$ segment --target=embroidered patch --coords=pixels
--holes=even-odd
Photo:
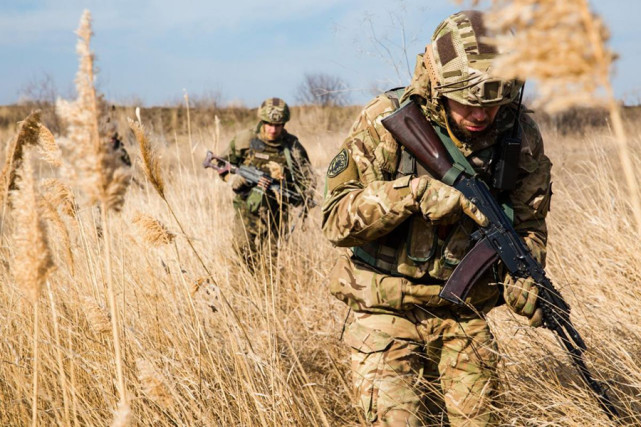
[[[349,162],[349,157],[346,149],[342,149],[335,157],[330,163],[327,172],[327,176],[331,178],[335,177],[339,174],[347,169]]]
[[[267,154],[261,153],[255,153],[255,157],[258,158],[266,160],[267,160],[271,157]]]

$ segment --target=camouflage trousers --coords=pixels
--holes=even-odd
[[[369,422],[377,426],[423,426],[427,425],[480,426],[495,425],[496,421],[490,409],[496,388],[497,347],[485,319],[471,312],[464,314],[446,308],[434,309],[417,309],[402,316],[383,314],[356,313],[356,318],[347,331],[345,340],[352,348],[352,374],[356,394]]]
[[[279,242],[286,232],[287,217],[287,212],[283,211],[272,213],[268,207],[262,207],[255,213],[248,212],[241,204],[240,209],[235,202],[235,212],[233,233],[234,237],[234,249],[247,266],[254,270],[261,264],[271,263],[275,263],[278,252]]]

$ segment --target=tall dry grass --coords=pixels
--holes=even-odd
[[[137,161],[134,169],[139,186],[130,187],[118,215],[109,215],[107,228],[84,192],[85,181],[72,180],[61,170],[42,169],[36,174],[37,186],[67,231],[72,258],[65,255],[59,228],[46,226],[56,268],[48,277],[46,308],[35,318],[16,267],[13,234],[24,224],[11,214],[6,216],[0,251],[0,355],[0,425],[68,425],[351,425],[364,423],[352,399],[348,351],[339,339],[348,311],[328,293],[327,275],[337,254],[321,235],[318,209],[312,211],[305,228],[299,226],[282,248],[274,270],[248,271],[232,250],[231,190],[208,170],[194,169],[191,158],[201,159],[218,131],[221,141],[228,141],[236,129],[212,124],[208,126],[191,126],[191,136],[177,130],[172,144],[159,144],[162,134],[147,132],[150,148],[161,162],[153,171],[161,177],[163,198],[142,170],[144,161]],[[585,357],[596,377],[610,384],[610,395],[621,408],[623,425],[640,425],[641,343],[637,312],[641,311],[639,245],[630,216],[620,215],[627,191],[617,174],[615,141],[605,131],[580,138],[544,131],[547,151],[553,162],[554,194],[549,218],[550,234],[548,272],[572,307],[572,320],[590,347]],[[501,352],[500,389],[497,412],[502,425],[611,425],[550,332],[531,328],[503,307],[491,313],[491,324]],[[335,153],[354,117],[336,120],[328,131],[326,111],[302,113],[287,126],[306,146],[319,176]],[[637,136],[629,159],[638,168],[641,164]],[[641,134],[637,123],[627,123],[633,135]],[[120,362],[122,382],[114,375]],[[234,312],[224,308],[223,294]],[[109,280],[113,291],[113,302],[108,295]],[[120,356],[113,351],[120,339]],[[136,146],[131,158],[140,158]]]
[[[141,187],[131,188],[119,217],[112,217],[111,262],[122,343],[122,364],[132,425],[358,425],[360,417],[352,402],[347,350],[339,339],[348,310],[329,295],[326,277],[336,255],[319,230],[319,211],[312,211],[306,229],[298,228],[282,250],[274,275],[264,270],[249,273],[231,249],[231,195],[228,186],[205,170],[192,171],[190,147],[186,134],[178,138],[179,147],[153,146],[162,164],[164,194],[186,230],[180,233],[164,202],[140,172]],[[546,132],[547,150],[554,163],[554,194],[550,221],[549,273],[573,308],[573,321],[588,343],[587,361],[597,377],[610,383],[612,397],[623,409],[624,425],[638,425],[640,379],[638,363],[641,351],[636,313],[640,310],[638,241],[630,236],[631,218],[614,214],[626,198],[613,165],[616,147],[606,131],[583,139]],[[39,320],[39,377],[37,419],[40,424],[65,424],[64,395],[68,398],[70,424],[103,425],[112,422],[119,404],[109,307],[104,290],[104,240],[95,231],[95,210],[80,205],[74,217],[61,215],[68,227],[76,272],[61,252],[54,254],[58,267],[50,278],[52,300],[57,308],[58,341],[51,310],[42,311]],[[499,307],[490,317],[501,351],[499,417],[505,425],[610,425],[550,331],[527,328],[522,320]],[[1,349],[5,363],[0,364],[0,425],[27,424],[31,418],[32,345],[33,318],[17,307],[27,307],[19,284],[8,275],[13,259],[3,255],[0,310],[3,314]],[[330,161],[350,123],[345,120],[342,132],[330,135],[314,129],[297,131],[319,171]],[[176,236],[171,243],[158,245],[139,226],[142,211]],[[251,349],[245,335],[220,298],[223,292],[251,340]],[[209,280],[186,238],[190,238],[214,280]],[[202,145],[195,158],[203,157],[208,139],[198,139],[199,130],[194,128],[195,142]],[[58,350],[61,354],[66,394],[59,373]],[[221,140],[228,141],[232,131],[222,128]],[[206,136],[214,129],[199,129]],[[639,165],[639,152],[632,159]]]

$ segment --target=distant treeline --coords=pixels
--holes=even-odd
[[[597,108],[574,108],[565,112],[554,115],[535,113],[537,121],[542,128],[555,130],[564,134],[581,132],[594,128],[608,126],[608,115],[606,110]],[[220,121],[221,126],[230,127],[244,126],[253,122],[256,116],[256,109],[241,107],[194,107],[189,109],[189,117],[192,129],[212,126],[216,116]],[[338,107],[300,106],[291,108],[293,120],[304,123],[316,120],[321,116],[323,120],[323,129],[335,131],[348,128],[355,119],[361,107],[357,106]],[[141,115],[144,123],[157,134],[164,134],[169,140],[174,133],[181,134],[187,133],[187,109],[184,105],[170,107],[141,107]],[[21,105],[0,106],[0,131],[14,131],[19,121],[24,119],[31,111],[37,108],[41,110],[43,123],[57,134],[64,134],[64,125],[55,114],[55,109],[49,104]],[[126,117],[135,118],[135,107],[123,106],[115,106],[115,115],[121,129],[127,129]],[[625,120],[637,120],[641,115],[641,106],[624,106],[623,115]]]

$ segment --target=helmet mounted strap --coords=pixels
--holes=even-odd
[[[432,99],[436,99],[438,94],[437,93],[436,88],[439,84],[436,71],[436,65],[432,48],[431,43],[426,46],[425,52],[423,57],[423,61],[427,71],[429,77],[430,83],[430,94]]]

